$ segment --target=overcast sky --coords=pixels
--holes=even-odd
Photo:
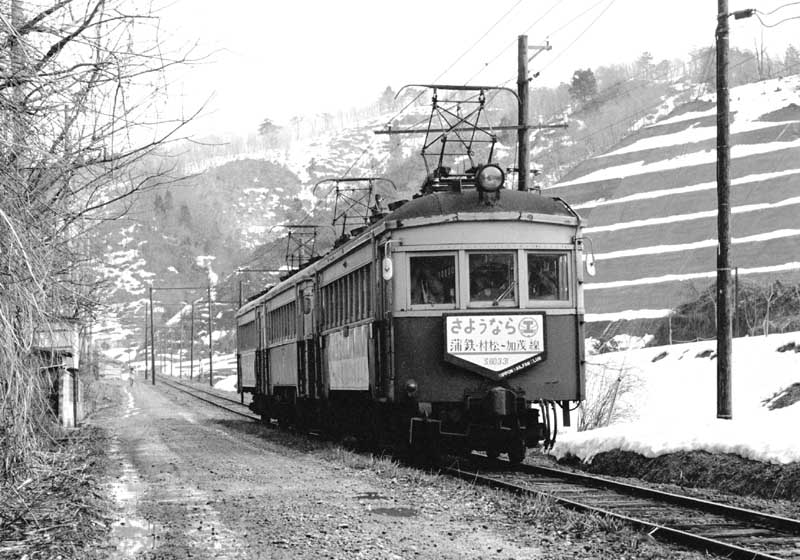
[[[445,83],[516,86],[516,36],[527,33],[530,45],[542,44],[549,39],[552,49],[537,56],[530,64],[531,72],[542,72],[532,85],[552,86],[569,81],[575,69],[632,61],[645,51],[651,52],[656,61],[685,57],[690,50],[714,44],[717,0],[496,0],[480,2],[470,0],[228,0],[175,0],[163,14],[162,30],[176,43],[197,43],[195,53],[208,55],[205,61],[172,84],[172,100],[181,100],[188,110],[211,96],[206,116],[198,124],[198,130],[244,133],[254,131],[265,117],[283,125],[294,115],[343,110],[375,101],[387,85],[396,90],[408,83]],[[730,11],[757,6],[764,25],[756,18],[731,20],[731,45],[752,49],[762,43],[770,54],[782,58],[788,42],[800,46],[800,24],[800,15],[800,3],[783,0],[730,0]]]

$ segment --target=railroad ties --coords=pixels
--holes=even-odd
[[[628,484],[585,474],[521,464],[518,468],[487,476],[474,471],[447,468],[444,472],[467,480],[520,494],[547,495],[566,507],[618,519],[642,529],[655,538],[672,541],[698,550],[716,553],[729,558],[770,560],[800,558],[800,521],[719,503]]]

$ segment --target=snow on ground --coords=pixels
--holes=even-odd
[[[800,345],[800,332],[734,339],[732,371],[732,420],[724,420],[716,418],[716,340],[639,349],[587,356],[587,392],[590,399],[600,386],[610,387],[616,379],[621,379],[617,418],[609,427],[580,432],[573,427],[561,433],[551,453],[559,458],[572,454],[588,462],[598,453],[614,450],[631,451],[650,457],[681,451],[701,450],[711,452],[736,454],[746,458],[775,463],[800,462],[800,440],[796,433],[796,426],[800,425],[800,403],[770,411],[764,403],[794,383],[800,383],[800,352],[777,350],[790,342]]]
[[[232,392],[237,392],[237,375],[232,375],[224,378],[214,384],[214,388],[220,390]]]

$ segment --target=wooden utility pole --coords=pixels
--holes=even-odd
[[[193,300],[191,307],[190,333],[190,381],[193,377],[193,359],[194,337],[194,326],[195,308],[195,304]]]
[[[145,315],[144,336],[145,334],[144,343],[144,362],[145,368],[144,377],[146,381],[148,374],[148,359],[147,355],[148,351],[148,339],[149,305],[146,301],[145,308]]]
[[[718,0],[718,15],[716,33],[717,129],[717,165],[716,169],[718,206],[718,243],[716,291],[717,295],[717,417],[721,419],[732,419],[731,392],[732,334],[732,316],[730,308],[730,289],[731,269],[729,251],[731,242],[730,225],[730,176],[729,163],[730,157],[729,134],[728,51],[729,47],[728,4],[727,0]]]
[[[519,35],[518,40],[518,95],[519,99],[518,120],[519,127],[518,132],[518,190],[527,192],[530,170],[528,121],[529,117],[529,89],[528,66],[528,40],[526,35]]]
[[[183,313],[183,308],[181,309],[180,326],[180,331],[179,354],[179,379],[182,378],[182,360],[184,343],[185,331]]]
[[[518,101],[519,105],[518,116],[518,190],[523,191],[529,190],[530,174],[530,134],[529,115],[530,111],[529,96],[529,90],[528,63],[539,54],[544,51],[548,51],[552,48],[549,41],[542,45],[528,46],[527,36],[522,35],[518,37]],[[547,128],[566,128],[562,123],[555,125],[538,125],[532,128],[542,129]],[[529,51],[535,51],[532,56],[528,57]]]
[[[154,313],[153,300],[153,287],[150,285],[149,292],[150,318],[150,329],[151,335],[150,339],[151,343],[151,375],[152,385],[155,385],[155,350],[154,321],[153,317]]]
[[[213,388],[213,336],[212,338],[213,330],[213,321],[212,317],[213,307],[211,296],[211,285],[209,282],[208,287],[208,324],[209,346],[209,385]]]

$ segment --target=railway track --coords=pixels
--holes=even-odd
[[[218,393],[180,382],[170,378],[159,377],[158,381],[176,390],[212,405],[243,417],[255,420],[260,421],[260,416],[249,410],[249,408],[238,400],[227,397]]]
[[[521,465],[513,469],[481,475],[479,470],[445,469],[448,474],[477,483],[523,495],[547,495],[559,503],[574,510],[597,513],[636,526],[656,538],[681,544],[698,550],[719,554],[727,558],[775,560],[800,559],[800,520],[792,519],[615,481],[595,476],[530,465]]]
[[[471,470],[443,466],[443,473],[476,483],[522,495],[545,495],[564,506],[575,510],[594,513],[619,520],[642,529],[655,538],[681,544],[694,549],[718,554],[726,558],[756,560],[777,560],[800,559],[800,520],[787,518],[691,497],[634,485],[591,475],[532,465],[521,465],[499,469],[496,462],[491,464],[491,474],[481,472],[481,467]],[[261,421],[259,417],[238,401],[210,391],[161,377],[161,383],[207,403],[247,418]],[[472,456],[471,461],[480,461],[484,471],[490,470],[490,463],[484,457]]]

